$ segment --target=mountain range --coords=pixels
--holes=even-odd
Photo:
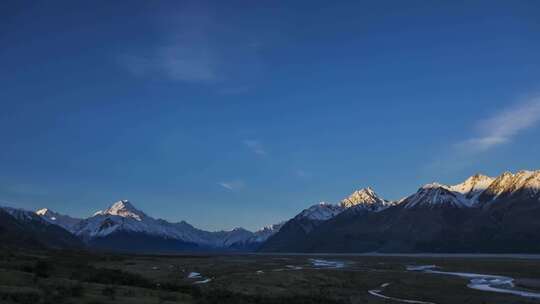
[[[90,248],[106,250],[134,252],[163,252],[186,251],[233,250],[254,250],[263,242],[280,228],[279,224],[266,227],[258,231],[252,232],[242,228],[236,228],[232,230],[211,232],[198,229],[184,221],[173,223],[160,219],[156,219],[135,208],[128,200],[122,200],[112,204],[109,208],[95,213],[90,217],[83,219],[75,218],[57,213],[47,208],[38,210],[34,214],[46,222],[61,227],[84,242]]]
[[[516,252],[524,253],[540,252],[540,171],[520,171],[514,174],[506,172],[495,178],[477,174],[456,185],[433,183],[422,186],[415,193],[395,201],[383,199],[370,187],[357,190],[337,204],[319,203],[306,208],[288,221],[269,226],[254,232],[241,228],[225,231],[210,232],[196,228],[184,221],[173,223],[151,217],[136,208],[127,200],[121,200],[87,218],[81,219],[60,214],[45,208],[34,212],[5,207],[0,209],[0,240],[20,246],[31,244],[40,247],[67,248],[90,248],[104,250],[135,252],[220,251],[305,252]]]
[[[478,173],[459,184],[450,186],[437,183],[424,185],[415,193],[397,201],[387,201],[379,197],[369,188],[357,192],[337,205],[323,207],[343,210],[322,221],[299,215],[288,221],[279,232],[272,236],[259,249],[265,252],[443,252],[505,252],[536,253],[540,252],[540,171],[520,171],[514,174],[506,172],[495,179]]]

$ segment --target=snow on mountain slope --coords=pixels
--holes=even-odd
[[[425,185],[419,189],[416,193],[402,200],[407,208],[422,206],[434,207],[435,206],[448,206],[461,208],[468,207],[473,207],[478,204],[479,198],[490,185],[494,182],[495,178],[480,174],[476,174],[466,179],[464,182],[450,186],[437,183],[433,183]]]
[[[377,212],[400,204],[407,208],[440,208],[447,207],[458,208],[481,207],[490,210],[491,206],[504,206],[504,201],[512,203],[524,201],[531,202],[540,201],[540,171],[520,171],[516,173],[506,172],[495,178],[479,174],[473,175],[461,183],[452,186],[435,183],[424,185],[417,192],[398,201],[388,201],[380,197],[369,187],[355,191],[338,204],[320,203],[303,210],[289,221],[266,227],[255,232],[239,228],[228,231],[211,232],[198,229],[184,221],[173,223],[160,219],[155,219],[134,207],[128,200],[122,200],[114,203],[109,207],[86,219],[78,219],[57,213],[45,208],[34,212],[13,208],[2,208],[17,219],[27,221],[38,220],[57,225],[89,242],[97,238],[104,238],[116,232],[133,232],[132,238],[140,237],[135,233],[142,233],[144,238],[155,236],[168,241],[175,240],[191,243],[204,247],[237,249],[242,248],[255,248],[276,234],[283,235],[305,231],[305,234],[287,238],[286,236],[280,238],[292,240],[292,245],[323,222],[335,217],[345,211],[352,212],[343,215],[356,216],[356,210],[362,211]],[[125,234],[113,234],[113,236],[122,238]],[[110,241],[115,238],[104,239]],[[500,205],[490,205],[500,203]]]
[[[510,172],[505,172],[494,180],[484,192],[481,198],[484,201],[493,201],[500,197],[509,196],[518,192],[524,192],[532,198],[536,198],[540,199],[540,170],[534,171],[529,171],[523,170],[514,174]]]
[[[213,244],[211,238],[206,231],[199,230],[184,222],[176,223],[170,223],[166,221],[150,217],[138,210],[126,200],[115,203],[106,210],[98,212],[93,216],[80,222],[74,229],[74,233],[85,239],[90,239],[100,237],[104,237],[116,231],[137,232],[165,238],[175,239],[207,245]]]
[[[465,182],[448,187],[449,190],[459,193],[464,197],[460,200],[469,206],[472,206],[476,204],[480,195],[481,195],[483,191],[487,189],[495,179],[491,177],[480,174],[476,174],[463,181]]]
[[[215,246],[218,247],[228,247],[236,243],[243,242],[249,239],[253,236],[254,233],[242,228],[234,228],[233,230],[227,231],[223,231],[213,232],[217,239]]]
[[[351,195],[344,199],[338,204],[332,204],[323,202],[313,205],[299,213],[295,218],[299,219],[303,218],[312,220],[325,221],[332,218],[346,210],[351,210],[355,209],[359,210],[380,211],[395,204],[394,202],[387,201],[381,198],[375,193],[371,187],[367,187],[353,192]]]
[[[46,208],[42,208],[34,212],[44,220],[52,224],[55,224],[73,233],[73,229],[78,223],[82,221],[82,219],[75,218],[65,215],[63,215]]]
[[[253,242],[257,242],[261,243],[265,241],[270,237],[280,231],[280,230],[286,222],[287,221],[284,221],[277,224],[272,225],[264,227],[254,232],[252,237],[251,237],[249,241]]]
[[[125,218],[133,218],[139,221],[143,221],[141,220],[147,216],[143,212],[138,210],[127,200],[123,200],[116,202],[107,209],[103,211],[98,211],[93,215],[116,215]]]
[[[341,207],[345,208],[364,209],[374,211],[380,211],[394,204],[393,202],[387,201],[381,198],[375,193],[371,187],[367,187],[354,192],[348,197],[342,200],[340,204]]]
[[[455,207],[459,208],[466,207],[470,205],[462,199],[462,194],[451,191],[448,186],[437,183],[433,183],[431,184],[427,184],[422,187],[414,194],[406,198],[402,203],[406,208],[421,207]]]
[[[529,171],[523,170],[514,174],[510,172],[505,172],[498,177],[494,178],[480,174],[473,175],[460,184],[449,186],[436,183],[426,185],[419,189],[418,192],[410,196],[403,200],[406,207],[425,206],[442,206],[444,205],[458,207],[476,207],[487,202],[495,201],[499,198],[510,196],[516,193],[524,193],[531,198],[540,200],[540,170],[536,171]]]
[[[316,220],[323,221],[327,220],[337,215],[342,212],[346,208],[339,205],[336,205],[323,202],[319,202],[321,203],[313,205],[299,213],[295,218],[299,219],[304,218],[312,220]]]
[[[30,221],[34,220],[39,221],[44,221],[43,219],[34,213],[34,212],[22,209],[10,207],[1,207],[1,208],[16,219],[24,222],[26,221]]]
[[[167,239],[171,239],[194,243],[205,246],[218,248],[227,247],[233,244],[241,242],[255,242],[264,240],[273,232],[267,231],[264,233],[254,233],[239,227],[229,231],[223,231],[211,232],[198,229],[184,221],[176,223],[171,223],[161,219],[155,219],[149,216],[137,209],[127,200],[123,200],[115,203],[105,210],[96,212],[93,216],[80,222],[74,226],[73,231],[75,234],[86,240],[105,237],[115,232],[136,232]]]
[[[71,248],[82,249],[83,243],[69,232],[59,226],[50,223],[32,211],[9,207],[0,207],[2,211],[0,215],[1,218],[0,223],[0,235],[2,239],[0,246],[10,246],[10,244],[18,244],[17,247],[22,246],[32,248],[43,248],[42,246],[49,248]]]

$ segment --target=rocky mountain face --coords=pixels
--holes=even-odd
[[[462,183],[450,186],[436,183],[429,184],[422,187],[415,193],[396,202],[380,203],[384,208],[364,208],[359,212],[351,212],[353,206],[338,214],[319,223],[309,231],[299,234],[298,224],[286,230],[287,224],[261,247],[262,251],[293,252],[540,252],[540,171],[521,171],[514,174],[507,172],[496,178],[478,174],[470,177]]]
[[[436,208],[453,207],[457,208],[464,207],[467,205],[459,194],[451,190],[450,187],[436,183],[432,183],[423,186],[414,194],[403,200],[402,203],[405,208]]]
[[[329,221],[340,214],[353,214],[367,212],[378,212],[392,205],[393,203],[380,198],[377,195],[371,188],[365,188],[354,192],[348,197],[342,200],[340,204],[319,203],[305,209],[293,218],[285,223],[279,232],[270,237],[260,248],[261,251],[275,251],[298,252],[304,251],[303,244],[306,239],[310,237],[312,231],[316,230],[319,226]]]
[[[463,181],[465,182],[450,187],[450,191],[456,192],[464,196],[466,205],[471,206],[477,204],[479,196],[491,185],[494,180],[493,178],[480,174],[476,174]]]
[[[482,204],[487,204],[496,200],[502,200],[515,198],[519,198],[525,200],[538,200],[540,197],[540,170],[536,171],[520,171],[515,174],[509,172],[505,172],[494,180],[479,196],[479,202]]]
[[[361,189],[354,192],[348,197],[341,201],[340,206],[345,209],[353,207],[356,209],[367,209],[373,211],[379,211],[389,206],[393,205],[393,202],[385,200],[381,198],[375,193],[371,187],[366,187],[368,188]]]
[[[14,208],[2,207],[0,210],[0,247],[44,248],[65,249],[79,249],[84,248],[84,244],[76,237],[66,230],[56,225],[54,225],[44,220],[39,216],[32,212]]]
[[[57,213],[46,208],[36,210],[35,214],[39,216],[44,220],[52,224],[58,225],[66,230],[71,231],[78,223],[82,221],[82,219],[75,218]]]

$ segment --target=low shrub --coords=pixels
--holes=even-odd
[[[107,297],[108,297],[112,300],[115,300],[116,296],[116,291],[115,287],[111,286],[107,286],[102,290],[102,294]]]
[[[54,268],[52,263],[42,260],[38,260],[34,265],[32,271],[37,278],[47,278],[52,275],[53,268]]]
[[[276,296],[276,297],[257,295],[249,295],[233,292],[226,290],[214,289],[216,290],[206,290],[196,298],[196,303],[201,304],[250,304],[254,303],[261,304],[345,304],[347,302],[326,297],[320,296],[295,295],[291,296]]]
[[[72,273],[71,278],[72,279],[80,281],[85,282],[97,283],[107,285],[120,285],[133,286],[145,288],[151,288],[155,286],[151,281],[147,279],[140,275],[119,270],[115,269],[95,268],[90,266],[83,269],[79,270]]]
[[[84,289],[83,285],[78,282],[73,282],[66,280],[58,280],[50,281],[40,281],[39,287],[42,291],[44,304],[53,304],[66,302],[69,298],[80,298],[84,296]]]
[[[41,293],[37,289],[22,287],[11,288],[5,287],[0,287],[0,303],[8,303],[10,302],[24,304],[33,304],[38,303],[42,297]]]

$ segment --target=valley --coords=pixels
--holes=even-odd
[[[417,192],[397,201],[382,199],[370,188],[359,189],[338,204],[321,203],[310,206],[285,222],[254,231],[238,228],[226,231],[207,231],[196,228],[184,221],[170,222],[152,217],[136,208],[128,200],[121,200],[87,218],[75,218],[46,209],[34,211],[5,207],[0,210],[0,303],[17,304],[81,303],[87,304],[130,303],[156,303],[231,304],[328,303],[332,304],[381,303],[443,304],[466,303],[477,304],[540,303],[540,224],[537,219],[540,211],[540,171],[520,171],[516,173],[504,173],[496,178],[476,174],[460,184],[451,186],[434,183],[420,187]]]
[[[0,81],[0,304],[540,304],[540,27],[540,0],[504,1],[215,1],[209,0],[147,1],[0,1]]]
[[[129,255],[65,251],[34,251],[14,252],[3,249],[0,265],[0,298],[3,303],[75,303],[102,304],[111,303],[288,303],[398,303],[402,301],[444,304],[463,303],[540,303],[538,298],[509,293],[501,293],[468,288],[470,278],[466,277],[419,271],[411,271],[411,267],[421,267],[427,265],[437,265],[437,271],[461,273],[473,273],[513,278],[514,290],[537,295],[540,291],[540,259],[536,256],[440,256],[418,256],[396,255],[381,256],[359,255],[293,255],[239,254]]]

